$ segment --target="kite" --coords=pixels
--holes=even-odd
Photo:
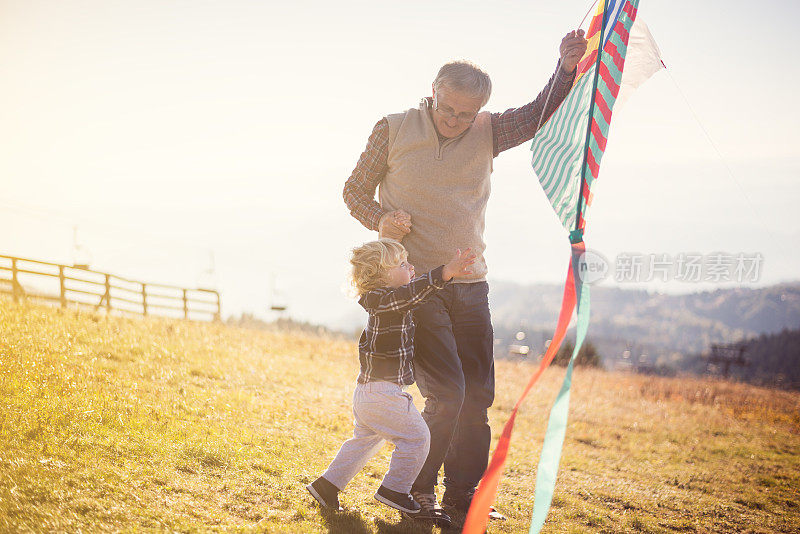
[[[657,46],[643,22],[634,27],[639,0],[602,0],[586,34],[588,44],[586,53],[579,63],[573,88],[555,112],[537,132],[532,145],[532,166],[548,199],[561,223],[569,233],[571,255],[560,313],[554,335],[540,363],[513,409],[471,503],[463,529],[463,534],[479,534],[485,531],[491,506],[494,501],[508,450],[515,419],[520,405],[558,352],[573,314],[576,310],[576,340],[561,388],[551,409],[537,473],[530,534],[537,534],[543,526],[551,504],[567,423],[573,364],[588,331],[590,301],[589,290],[581,275],[586,266],[583,256],[586,250],[583,238],[587,210],[592,202],[592,186],[598,177],[601,160],[606,147],[613,109],[622,86],[634,88],[663,66]],[[623,74],[629,46],[635,43],[636,53],[631,53],[631,74]]]

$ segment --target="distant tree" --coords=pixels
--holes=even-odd
[[[741,380],[761,385],[772,386],[795,389],[800,389],[800,330],[783,329],[780,333],[772,334],[763,334],[746,341],[747,350],[745,356],[749,362],[748,366],[736,370],[732,375]]]
[[[595,346],[589,340],[585,340],[575,360],[575,366],[601,367],[602,365],[600,354]],[[553,362],[554,363],[561,366],[567,366],[574,350],[574,343],[570,340],[565,340],[559,350]]]

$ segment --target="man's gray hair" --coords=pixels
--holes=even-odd
[[[463,93],[473,98],[478,98],[482,100],[481,108],[488,102],[491,92],[492,87],[490,78],[488,74],[476,65],[466,60],[450,61],[441,67],[433,83],[434,90],[438,91],[442,87]]]

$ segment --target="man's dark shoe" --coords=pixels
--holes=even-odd
[[[445,491],[442,501],[442,506],[459,512],[466,513],[469,509],[474,492],[469,492],[465,493],[445,490]]]
[[[448,492],[446,489],[442,502],[443,507],[466,514],[469,510],[475,490],[463,493]],[[497,510],[494,506],[491,506],[489,512],[489,519],[496,520],[504,520],[508,518]]]
[[[437,526],[444,528],[449,528],[452,523],[450,516],[439,506],[435,494],[426,494],[418,492],[412,492],[413,498],[419,503],[421,508],[419,512],[413,516],[411,516],[414,520],[431,521]]]
[[[343,508],[339,505],[338,497],[339,489],[333,484],[323,477],[320,477],[312,483],[306,486],[306,488],[309,492],[322,507],[338,511],[343,511]]]
[[[420,506],[410,494],[393,491],[381,485],[374,496],[376,500],[400,511],[409,514],[416,515],[420,510]]]

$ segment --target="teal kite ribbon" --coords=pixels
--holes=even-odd
[[[534,504],[529,534],[538,534],[544,524],[551,505],[567,425],[573,366],[577,355],[585,339],[588,328],[590,313],[590,294],[588,285],[584,285],[581,279],[579,261],[583,248],[574,247],[572,257],[573,273],[577,295],[577,312],[576,341],[561,388],[551,409],[548,424],[536,477]]]

